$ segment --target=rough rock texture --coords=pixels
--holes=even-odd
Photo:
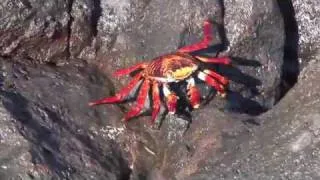
[[[122,0],[119,4],[108,1],[101,1],[102,14],[99,20],[98,27],[98,33],[101,43],[101,51],[99,51],[96,58],[98,62],[105,66],[106,72],[113,72],[115,68],[122,68],[127,67],[141,61],[148,61],[160,55],[174,51],[183,44],[194,42],[200,39],[202,31],[201,27],[204,19],[211,16],[216,16],[221,18],[219,5],[218,1],[174,1],[162,1],[158,0],[146,1],[134,1]],[[114,81],[116,87],[120,86],[119,81]],[[122,87],[127,81],[121,83]]]
[[[30,154],[25,150],[29,148],[28,141],[19,133],[15,123],[16,123],[15,119],[11,116],[9,111],[4,108],[1,103],[0,110],[0,121],[1,126],[0,133],[0,142],[1,164],[0,175],[1,179],[8,179],[21,173],[22,176],[27,174],[28,170],[32,171],[35,167],[30,161]]]
[[[299,47],[300,45],[299,52],[299,60],[303,67],[311,58],[312,60],[317,53],[318,55],[318,52],[320,48],[320,31],[319,33],[320,25],[320,8],[316,1],[309,0],[305,1],[299,0],[292,0],[293,6],[295,11],[295,15],[298,26],[299,34]]]
[[[284,40],[283,21],[275,0],[256,3],[252,1],[197,1],[183,0],[179,1],[147,0],[123,0],[115,2],[106,0],[97,1],[81,0],[69,0],[65,2],[55,1],[49,2],[33,0],[35,1],[2,1],[1,19],[5,22],[0,25],[1,38],[0,43],[1,55],[7,57],[22,57],[33,62],[48,62],[59,65],[69,63],[71,59],[81,59],[104,67],[106,72],[110,72],[117,68],[127,67],[141,61],[148,61],[157,56],[174,51],[179,47],[199,41],[202,35],[202,23],[204,19],[212,19],[215,23],[215,44],[211,50],[201,53],[214,55],[223,50],[230,44],[228,54],[242,60],[253,60],[261,63],[260,67],[250,67],[250,63],[242,63],[243,67],[222,69],[234,82],[231,87],[232,93],[230,95],[228,108],[235,111],[253,114],[258,114],[272,106],[279,95],[278,87],[280,83]],[[113,81],[117,88],[127,82]],[[247,109],[243,109],[243,104],[249,104]]]
[[[254,0],[242,1],[224,0],[225,11],[224,22],[226,33],[226,37],[229,42],[228,52],[227,54],[233,57],[248,60],[254,60],[261,63],[261,67],[239,67],[244,73],[261,81],[260,83],[250,82],[250,78],[246,78],[245,76],[238,76],[234,74],[229,76],[237,83],[237,87],[233,84],[230,89],[237,92],[240,92],[243,97],[257,102],[265,109],[272,107],[276,102],[280,92],[278,87],[281,81],[281,69],[283,62],[284,32],[284,27],[281,13],[278,6],[277,1],[273,0],[257,1]],[[231,101],[238,101],[232,108],[242,111],[253,111],[256,107],[247,102],[239,101],[236,95],[231,94]],[[248,109],[242,109],[243,106],[247,106]]]
[[[12,0],[5,0],[0,2],[0,22],[1,20],[0,29],[0,56],[18,57],[21,56],[28,60],[39,62],[53,62],[55,63],[64,62],[69,55],[68,47],[69,33],[69,29],[68,27],[71,20],[68,10],[71,0],[67,1],[57,0],[59,1],[33,0],[28,1]]]
[[[312,32],[308,32],[308,26],[317,20],[317,7],[313,5],[310,21],[301,21],[308,12],[309,4],[302,5],[303,1],[276,0],[262,0],[258,2],[252,0],[226,1],[216,0],[211,1],[189,0],[172,1],[168,0],[70,0],[66,1],[20,0],[7,0],[0,3],[0,66],[0,179],[202,179],[270,179],[274,178],[303,179],[318,179],[319,162],[318,153],[319,85],[319,53],[314,53],[317,46],[316,39],[315,28],[311,28]],[[130,105],[109,105],[92,108],[87,107],[88,101],[112,94],[121,87],[127,84],[128,79],[112,79],[110,75],[115,69],[126,67],[142,61],[148,61],[157,56],[174,51],[179,47],[199,41],[202,36],[202,21],[208,18],[214,21],[214,31],[215,43],[211,48],[196,53],[207,55],[230,55],[234,61],[234,67],[211,66],[232,80],[228,99],[215,98],[213,101],[209,96],[211,92],[207,86],[199,85],[207,100],[199,110],[191,112],[192,124],[187,123],[188,116],[168,115],[163,122],[160,130],[149,127],[150,116],[139,117],[125,126],[120,120]],[[313,59],[298,79],[299,68],[298,59],[298,24],[301,37],[299,42],[306,57]],[[272,107],[292,86],[298,80],[298,84],[270,111],[260,116],[251,117]],[[299,56],[303,62],[304,56]]]
[[[206,157],[205,165],[202,165],[201,173],[196,173],[188,178],[193,179],[208,179],[215,177],[214,179],[289,179],[320,179],[319,168],[320,168],[319,153],[319,144],[320,98],[320,86],[319,82],[320,72],[320,60],[318,55],[317,59],[312,60],[299,77],[298,83],[273,109],[255,120],[261,124],[260,126],[240,135],[226,138],[227,140],[222,140],[223,143],[234,142],[233,148],[221,148],[220,152],[224,155],[214,155],[211,157]]]
[[[99,110],[92,110],[87,107],[87,102],[95,95],[99,95],[101,87],[107,87],[108,80],[102,74],[98,74],[94,67],[64,67],[60,69],[43,66],[33,67],[28,67],[21,64],[10,63],[1,59],[1,65],[3,86],[0,92],[1,106],[1,149],[5,156],[1,156],[1,177],[7,177],[29,179],[65,178],[72,179],[119,179],[127,177],[129,172],[127,161],[122,158],[120,146],[112,142],[124,129],[114,127],[119,121],[121,113],[119,108],[112,106]]]
[[[149,2],[139,14],[139,18],[133,18],[131,21],[126,19],[119,22],[128,22],[128,25],[121,29],[117,35],[111,51],[102,63],[106,65],[108,70],[117,67],[126,67],[135,63],[143,61],[147,61],[162,54],[174,51],[179,47],[184,45],[193,43],[201,39],[202,31],[202,23],[204,19],[209,18],[216,22],[214,35],[216,39],[215,46],[210,50],[201,54],[208,53],[212,55],[219,51],[224,50],[228,40],[230,40],[230,53],[226,54],[236,57],[235,60],[241,61],[243,66],[237,66],[237,68],[221,68],[221,72],[227,75],[234,81],[231,90],[236,92],[230,94],[228,108],[234,110],[247,113],[256,114],[272,106],[279,95],[278,94],[278,86],[280,83],[282,59],[283,59],[284,33],[282,17],[275,1],[265,1],[264,5],[260,5],[253,2],[245,1],[248,6],[243,6],[244,1],[241,3],[230,2],[226,1],[224,5],[219,1],[173,1],[166,2],[154,0]],[[101,18],[99,23],[106,19],[110,19],[110,13],[106,16],[104,12],[107,8],[103,8]],[[250,67],[250,63],[246,63],[246,60],[252,60],[260,63],[261,67],[254,66]],[[110,21],[102,23],[107,25],[111,26]],[[245,103],[249,109],[242,108]],[[224,22],[223,19],[224,12],[226,14]],[[98,32],[106,32],[106,30],[100,31],[100,28]],[[223,24],[226,25],[224,30]]]
[[[318,55],[304,70],[299,77],[298,84],[270,111],[256,118],[223,113],[206,107],[194,113],[197,118],[193,122],[188,131],[184,131],[184,126],[183,120],[175,119],[173,123],[169,117],[160,130],[155,136],[155,140],[143,144],[139,153],[142,157],[136,160],[140,167],[132,172],[138,174],[137,170],[144,172],[145,178],[150,179],[268,179],[282,178],[287,179],[320,179],[319,171],[320,163],[318,155],[319,151],[320,87],[319,81],[320,73],[320,60]],[[145,169],[140,169],[143,164]]]
[[[93,59],[95,55],[96,49],[94,48],[95,38],[97,32],[96,28],[98,19],[99,12],[98,5],[94,2],[98,1],[82,0],[74,0],[70,11],[72,19],[70,27],[70,37],[69,41],[70,45],[70,57],[75,58],[91,59],[89,58]],[[83,51],[81,55],[80,53]]]

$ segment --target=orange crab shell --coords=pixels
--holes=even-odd
[[[198,65],[194,62],[198,61],[193,57],[189,55],[181,53],[173,53],[175,54],[170,54],[156,58],[149,64],[148,64],[143,73],[144,78],[149,78],[157,80],[161,82],[177,82],[186,79],[198,69]]]

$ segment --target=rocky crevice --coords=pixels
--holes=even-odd
[[[296,83],[299,75],[300,67],[299,69],[298,54],[298,46],[299,40],[298,27],[297,22],[295,18],[295,13],[292,2],[291,0],[278,0],[278,5],[282,14],[284,21],[285,35],[284,54],[283,58],[284,60],[281,69],[281,82],[279,87],[280,91],[279,97],[278,97],[277,101],[279,101]]]
[[[69,19],[67,23],[67,40],[66,44],[67,42],[66,49],[66,58],[68,61],[71,57],[72,59],[71,54],[71,42],[72,30],[72,26],[74,21],[74,17],[72,15],[72,11],[74,3],[74,0],[68,0],[67,3],[67,12],[69,16]]]
[[[93,36],[96,37],[98,33],[98,23],[101,16],[102,15],[101,0],[93,0],[93,7],[91,17],[91,25]]]

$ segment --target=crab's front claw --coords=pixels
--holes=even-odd
[[[193,86],[188,89],[188,94],[190,102],[193,108],[195,109],[199,108],[200,104],[200,94],[199,89],[195,86]]]
[[[187,91],[188,96],[191,106],[195,109],[199,108],[200,104],[200,94],[199,90],[195,85],[195,80],[192,78],[191,78],[188,80]]]
[[[175,93],[174,93],[170,91],[168,86],[167,84],[163,84],[163,92],[166,98],[166,103],[168,110],[170,114],[175,114],[176,110],[177,102],[178,98]]]
[[[172,93],[168,95],[167,98],[167,104],[168,110],[170,114],[175,114],[176,110],[177,103],[178,97],[173,93]]]

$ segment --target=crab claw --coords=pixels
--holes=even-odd
[[[197,87],[193,86],[195,87],[191,87],[188,91],[188,95],[189,95],[190,102],[193,108],[195,109],[199,108],[200,104],[200,93]]]
[[[178,98],[174,93],[172,93],[168,95],[167,98],[167,104],[168,110],[170,114],[174,114],[176,111],[177,102]]]
[[[161,102],[159,92],[159,87],[157,82],[155,81],[152,86],[152,96],[153,104],[152,119],[152,123],[154,123],[155,122],[160,110]]]
[[[189,79],[187,88],[188,90],[188,94],[190,102],[193,108],[195,109],[199,108],[200,104],[200,93],[198,89],[195,85],[195,82],[193,78],[192,78],[190,79]]]
[[[168,87],[168,85],[164,84],[163,87],[163,91],[167,101],[167,107],[170,114],[174,114],[176,111],[177,102],[178,98],[175,93],[171,92]]]

